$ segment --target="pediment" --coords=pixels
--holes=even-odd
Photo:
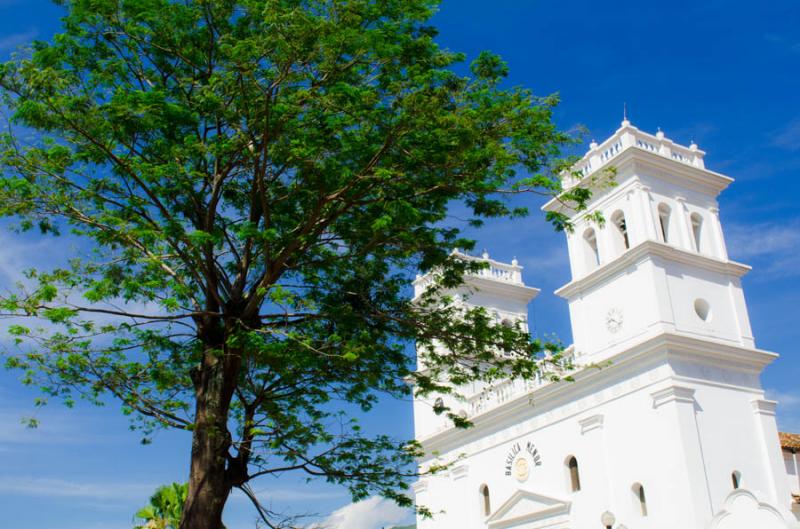
[[[499,529],[524,525],[527,528],[537,528],[539,520],[550,525],[555,517],[565,517],[569,514],[571,502],[564,500],[525,490],[518,490],[487,519],[489,529]]]
[[[728,495],[721,510],[715,516],[708,527],[712,529],[749,529],[753,528],[764,529],[797,529],[800,525],[791,513],[783,507],[769,504],[761,499],[758,493],[744,489],[737,489]]]

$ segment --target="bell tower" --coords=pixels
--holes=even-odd
[[[487,264],[485,268],[476,273],[467,274],[464,278],[464,284],[448,293],[465,308],[483,307],[497,325],[520,324],[522,330],[529,331],[528,320],[528,304],[539,294],[540,290],[524,284],[522,277],[522,267],[515,259],[510,263],[504,263],[491,258],[486,250],[479,256],[471,256],[457,250],[453,253],[462,260],[477,261]],[[414,396],[415,431],[417,438],[423,438],[453,427],[452,420],[437,410],[441,407],[446,407],[459,415],[470,416],[482,407],[481,393],[485,388],[485,383],[473,382],[464,387],[459,388],[466,400],[452,395],[440,395],[436,394],[425,397]],[[416,277],[413,283],[415,299],[422,294],[434,279],[434,274],[430,272]],[[416,367],[421,371],[425,370],[425,357],[418,354]]]
[[[576,213],[553,199],[543,209],[563,211],[570,216],[575,229],[567,234],[572,280],[556,292],[568,301],[576,351],[588,361],[604,361],[633,344],[664,332],[699,338],[707,338],[742,347],[753,347],[754,343],[740,279],[751,268],[728,259],[716,198],[733,181],[729,177],[706,169],[703,160],[704,152],[694,144],[687,147],[674,143],[660,131],[654,135],[643,132],[624,119],[618,131],[600,145],[592,141],[589,151],[576,166],[578,178],[567,177],[563,186],[595,185],[594,194],[587,211]],[[603,172],[610,166],[616,167],[612,185],[604,181]],[[589,213],[602,213],[603,224],[590,220]]]

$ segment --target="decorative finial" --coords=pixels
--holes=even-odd
[[[664,133],[661,128],[662,127],[657,127],[657,132],[656,137],[660,140],[664,138]]]
[[[690,150],[695,151],[698,149],[698,145],[696,144],[694,140],[691,140],[690,146]]]
[[[489,259],[489,254],[487,250],[485,249],[484,249],[482,254],[482,258],[485,259]]]
[[[512,266],[518,266],[518,261],[516,257],[514,257],[511,262]]]
[[[598,145],[597,143],[593,138],[590,144],[590,149],[594,150],[595,149],[599,146]]]
[[[621,123],[621,127],[626,127],[630,125],[630,121],[628,120],[627,113],[627,104],[625,101],[623,104],[623,119]]]

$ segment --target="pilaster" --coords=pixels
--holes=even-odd
[[[658,240],[656,222],[654,210],[652,204],[652,199],[650,193],[650,187],[645,185],[641,185],[636,189],[636,194],[638,198],[641,221],[644,228],[645,238],[649,240]]]
[[[604,430],[604,415],[598,414],[579,420],[580,434],[585,440],[586,450],[578,461],[581,471],[582,488],[591,491],[602,498],[602,504],[613,508],[616,504],[614,493],[617,489],[610,461],[610,457]]]
[[[775,415],[777,402],[763,399],[753,399],[751,403],[755,418],[755,427],[761,438],[763,466],[767,475],[766,480],[770,487],[770,491],[764,491],[770,494],[770,499],[779,505],[786,506],[790,503],[791,497],[783,459],[781,452],[778,432]]]
[[[711,214],[712,229],[715,253],[717,257],[723,260],[728,260],[728,254],[719,216],[719,209],[716,207],[712,207],[708,209]]]
[[[681,196],[676,196],[675,199],[678,205],[675,212],[675,218],[680,234],[680,246],[689,251],[694,251],[693,236],[691,230],[689,219],[689,215],[685,197]]]
[[[696,405],[693,388],[676,385],[672,385],[651,393],[652,403],[655,413],[659,414],[660,433],[666,443],[675,448],[659,455],[663,460],[662,474],[665,478],[660,484],[663,492],[682,508],[669,512],[663,512],[662,527],[704,527],[713,514],[709,486],[706,476],[706,466],[699,436],[696,418]]]
[[[481,527],[474,522],[482,519],[474,510],[463,506],[465,504],[473,506],[478,504],[478,491],[469,491],[468,486],[469,466],[465,464],[461,464],[452,468],[450,472],[451,485],[456,497],[464,498],[464,504],[459,506],[451,504],[447,514],[451,527],[462,527],[467,528],[472,526]]]

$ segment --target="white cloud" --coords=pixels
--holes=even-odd
[[[800,149],[800,118],[796,118],[790,122],[781,129],[775,132],[772,141],[773,145],[789,150],[796,150]]]
[[[71,235],[64,235],[60,237],[46,236],[38,236],[34,233],[20,234],[5,230],[0,227],[0,293],[16,292],[18,283],[32,290],[36,285],[36,281],[25,278],[24,271],[34,268],[49,271],[55,268],[67,266],[69,258],[87,253],[81,246],[87,246],[87,241]],[[88,307],[154,316],[164,314],[164,310],[156,304],[142,301],[128,302],[121,299],[113,299],[106,302],[93,304],[84,299],[79,291],[69,293],[67,301],[75,306]],[[4,325],[0,327],[0,340],[7,339],[4,327],[16,323],[33,328],[53,329],[61,327],[42,319],[18,318],[7,317],[1,320]],[[85,313],[84,319],[89,319],[98,325],[119,323],[125,319],[112,314],[96,313]]]
[[[752,224],[729,224],[726,228],[727,233],[726,237],[731,257],[738,259],[762,259],[769,260],[759,268],[768,275],[782,277],[800,273],[800,219],[791,219],[780,223],[771,222]]]
[[[54,245],[53,239],[49,237],[42,237],[35,240],[4,230],[0,230],[0,246],[3,250],[0,254],[0,286],[11,287],[14,283],[24,280],[23,271],[39,264],[47,264],[48,256],[52,256],[52,249]]]
[[[0,477],[0,493],[7,495],[39,496],[53,498],[79,498],[93,500],[136,500],[149,497],[157,487],[157,484],[134,483],[100,483],[71,481],[57,478],[49,478],[5,475]]]
[[[800,394],[787,391],[783,391],[774,389],[767,389],[766,391],[768,399],[778,401],[780,405],[790,409],[796,409],[800,408]]]
[[[8,35],[0,38],[0,50],[8,50],[19,46],[29,42],[38,36],[38,31],[34,30],[26,31]]]
[[[82,414],[65,409],[57,410],[42,410],[31,406],[27,408],[6,408],[0,409],[0,450],[7,451],[31,445],[53,444],[68,445],[114,441],[113,437],[91,432],[97,429],[96,425],[85,419]],[[35,417],[39,422],[39,427],[31,428],[24,424],[22,418]]]
[[[280,488],[263,488],[254,490],[256,496],[266,498],[270,501],[283,501],[287,502],[300,501],[307,501],[333,499],[341,498],[348,494],[343,490],[314,490],[307,487],[302,489]],[[249,502],[250,500],[246,495],[237,489],[232,492],[232,498]]]
[[[776,33],[768,33],[764,35],[764,39],[771,44],[785,51],[792,53],[800,53],[800,42]]]
[[[365,500],[347,505],[335,511],[323,521],[312,525],[307,529],[381,529],[385,527],[391,527],[404,521],[410,516],[409,510],[398,506],[392,501],[377,497],[372,497]]]
[[[767,399],[778,401],[778,406],[777,410],[779,427],[780,431],[786,431],[796,433],[800,432],[800,393],[767,388],[765,391]]]

